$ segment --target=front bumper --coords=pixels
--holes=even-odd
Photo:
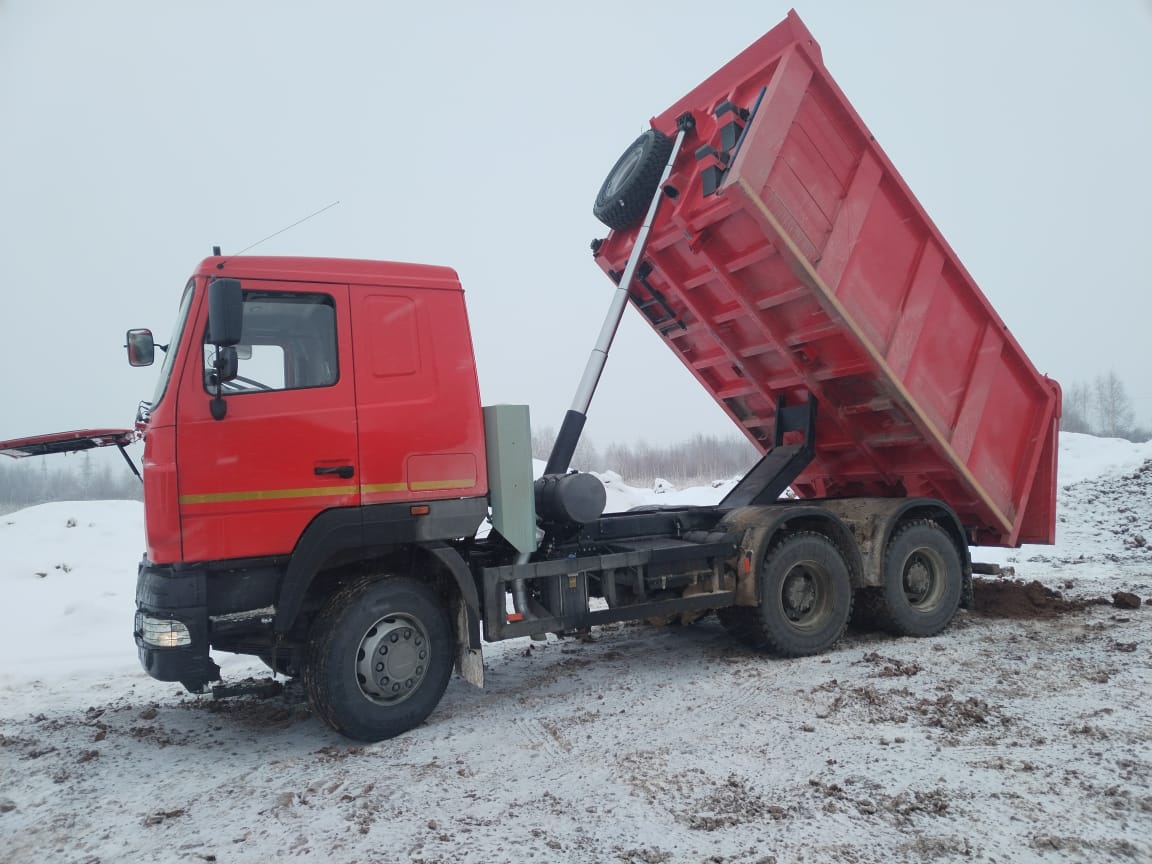
[[[136,598],[137,609],[134,633],[141,665],[150,676],[161,681],[178,681],[191,691],[202,692],[210,682],[220,679],[219,667],[212,661],[209,652],[207,589],[206,572],[201,569],[179,571],[169,566],[153,564],[145,559],[139,563]],[[179,638],[161,639],[157,645],[157,622],[171,622],[170,630],[181,633]]]

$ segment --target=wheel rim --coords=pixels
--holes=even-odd
[[[638,146],[623,157],[621,161],[607,181],[605,192],[606,196],[613,196],[617,194],[642,158],[643,148]]]
[[[914,551],[905,562],[902,573],[902,586],[905,598],[911,608],[924,612],[933,611],[940,603],[945,591],[945,562],[933,549],[921,548]]]
[[[396,614],[382,617],[368,629],[360,642],[355,663],[356,676],[361,693],[371,701],[389,705],[402,702],[418,690],[427,673],[431,656],[431,647],[426,631],[419,620],[410,615]]]
[[[788,622],[797,630],[817,630],[826,622],[831,607],[830,600],[830,593],[827,587],[828,576],[825,570],[814,562],[799,562],[789,569],[781,583],[781,607]]]

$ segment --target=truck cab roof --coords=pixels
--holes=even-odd
[[[450,267],[400,262],[339,258],[280,256],[211,256],[200,262],[195,271],[195,276],[226,276],[234,278],[267,279],[290,281],[347,282],[351,284],[400,286],[461,291],[458,274]]]

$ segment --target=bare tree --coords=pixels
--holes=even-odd
[[[532,455],[535,459],[544,460],[548,459],[557,436],[556,429],[552,426],[544,426],[546,427],[533,428],[531,434],[531,445]]]
[[[1093,397],[1092,390],[1086,382],[1076,382],[1064,393],[1060,428],[1064,431],[1080,433],[1092,433],[1091,419],[1093,411]]]
[[[89,458],[80,460],[45,456],[30,459],[16,460],[0,457],[0,513],[6,512],[50,501],[87,500],[142,499],[142,488],[140,482],[126,467],[104,459],[98,464]]]
[[[1127,437],[1133,424],[1133,411],[1130,399],[1122,382],[1112,369],[1106,375],[1098,376],[1095,381],[1093,395],[1093,405],[1097,414],[1099,434],[1108,437]]]
[[[580,470],[602,470],[601,458],[598,450],[590,438],[582,435],[573,454],[571,467]],[[532,430],[531,444],[532,456],[536,459],[545,461],[549,459],[557,434],[553,426],[547,426]]]
[[[757,460],[759,454],[747,440],[735,437],[723,438],[698,434],[691,439],[665,446],[656,446],[642,440],[635,444],[611,444],[604,451],[604,467],[614,470],[630,483],[647,484],[659,479],[667,480],[677,485],[691,485],[726,479],[744,474]]]

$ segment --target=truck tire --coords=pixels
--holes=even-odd
[[[882,627],[896,635],[923,637],[937,634],[950,623],[959,606],[963,585],[963,575],[960,557],[949,535],[936,523],[929,521],[910,522],[898,530],[888,544],[884,566],[883,607],[878,617]]]
[[[739,629],[749,628],[754,642],[776,654],[787,657],[817,654],[830,648],[843,634],[851,614],[853,594],[849,569],[838,547],[829,537],[813,532],[798,532],[789,535],[772,547],[761,564],[759,574],[760,604],[732,622]]]
[[[304,685],[311,709],[336,731],[352,738],[372,742],[394,737],[419,725],[436,708],[447,686],[454,663],[454,637],[447,609],[429,585],[411,578],[370,576],[354,581],[331,596],[311,628],[303,672]]]
[[[596,218],[613,230],[623,230],[631,227],[644,216],[656,191],[665,166],[672,150],[673,140],[654,129],[647,129],[619,158],[600,188],[593,209]]]

